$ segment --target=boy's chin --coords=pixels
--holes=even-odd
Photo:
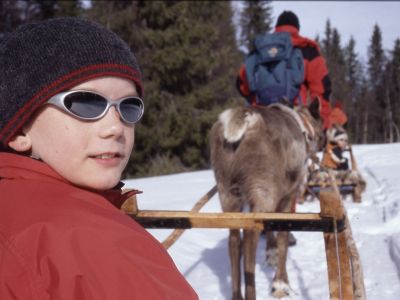
[[[94,179],[85,181],[78,185],[84,188],[97,191],[104,191],[112,189],[120,182],[120,175],[119,177],[109,178],[103,178],[96,180]]]

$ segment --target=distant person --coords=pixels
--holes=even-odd
[[[303,71],[300,82],[296,82],[297,78],[293,79],[293,83],[298,85],[297,87],[299,91],[294,100],[294,104],[299,105],[300,100],[305,105],[310,100],[318,99],[321,106],[321,116],[324,122],[324,128],[329,128],[331,124],[329,116],[331,112],[330,102],[331,88],[331,82],[326,64],[324,59],[321,55],[318,44],[314,41],[308,38],[303,37],[299,35],[300,25],[297,15],[290,11],[285,11],[279,15],[276,25],[274,33],[289,33],[291,39],[291,43],[295,49],[300,49],[303,62],[303,66],[297,66],[297,61],[295,66]],[[249,67],[246,68],[246,64],[242,64],[237,80],[237,87],[242,96],[252,105],[260,105],[258,97],[261,97],[256,93],[255,88],[251,89],[251,83],[249,86],[249,79],[258,76],[254,81],[262,82],[262,72],[255,74],[248,74]],[[292,76],[298,77],[298,74],[290,70]],[[282,75],[282,80],[286,80],[287,75]],[[258,43],[262,44],[264,40],[260,39]],[[275,55],[274,51],[270,51],[270,54]],[[279,74],[279,69],[274,76]],[[279,47],[275,51],[279,51]]]
[[[115,34],[97,23],[77,18],[57,18],[41,22],[26,24],[7,36],[0,44],[0,300],[43,300],[57,299],[74,300],[92,300],[198,299],[197,295],[177,269],[171,258],[158,241],[128,216],[119,209],[127,196],[122,195],[120,178],[130,156],[134,143],[135,124],[140,120],[144,110],[142,81],[138,64],[128,45]]]
[[[336,127],[328,130],[327,134],[328,138],[328,142],[325,148],[321,164],[322,167],[339,171],[344,170],[349,170],[349,166],[347,158],[343,156],[344,151],[348,148],[348,137],[346,132],[341,128]]]
[[[347,115],[344,113],[343,108],[343,104],[341,101],[337,100],[335,100],[333,105],[332,110],[329,116],[330,121],[330,125],[333,126],[337,125],[346,128],[348,121]]]

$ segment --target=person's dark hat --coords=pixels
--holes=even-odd
[[[291,25],[295,27],[299,30],[300,30],[300,25],[299,20],[296,14],[290,11],[283,11],[279,16],[277,20],[276,27],[284,25]]]
[[[5,150],[10,139],[23,127],[38,108],[52,96],[90,79],[107,76],[113,76],[125,78],[134,82],[139,95],[142,96],[143,92],[141,74],[136,58],[126,43],[114,33],[101,25],[85,19],[64,17],[26,24],[6,36],[0,44],[0,151]]]

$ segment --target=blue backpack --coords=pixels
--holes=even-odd
[[[258,104],[266,105],[287,100],[292,105],[294,100],[299,94],[301,85],[304,79],[304,64],[301,50],[292,46],[290,34],[286,32],[277,32],[275,33],[269,33],[256,36],[254,43],[255,49],[246,58],[245,63],[246,73],[250,91],[256,94]]]

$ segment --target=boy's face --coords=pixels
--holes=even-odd
[[[26,137],[30,139],[32,149],[32,156],[40,158],[67,180],[76,185],[91,189],[104,190],[114,187],[119,181],[122,173],[129,159],[134,143],[134,126],[122,122],[115,107],[111,107],[104,117],[96,121],[83,121],[73,117],[51,105],[46,105],[35,117],[31,123],[24,131]],[[135,86],[132,82],[125,79],[114,77],[105,77],[91,80],[74,87],[70,90],[86,90],[97,91],[112,100],[117,100],[127,96],[138,96]]]

